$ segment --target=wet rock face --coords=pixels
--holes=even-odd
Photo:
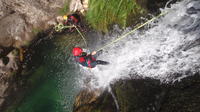
[[[199,112],[200,110],[200,74],[198,73],[196,73],[196,75],[184,79],[180,82],[175,82],[171,87],[170,85],[169,90],[165,97],[165,98],[160,109],[160,112]]]
[[[198,73],[193,76],[188,77],[179,82],[176,82],[172,84],[164,84],[157,80],[153,79],[145,78],[147,79],[138,79],[120,80],[111,85],[112,89],[113,92],[118,104],[120,112],[199,112],[200,108],[200,74]],[[110,92],[103,92],[105,93],[95,98],[94,102],[98,102],[98,103],[93,103],[93,105],[90,105],[90,110],[88,111],[88,107],[87,109],[85,104],[80,109],[84,109],[86,110],[83,111],[91,112],[107,112],[110,108],[110,112],[117,112],[116,110],[112,110],[112,109],[116,103],[115,104],[111,97],[109,100],[108,96],[110,96]],[[85,100],[83,95],[79,100],[80,101],[81,99],[87,102],[88,100],[89,99]],[[106,101],[108,105],[104,105]],[[102,103],[98,101],[103,101]],[[99,104],[100,106],[102,108],[99,108]],[[80,112],[78,111],[73,111],[76,112]],[[108,104],[113,104],[113,106],[112,105]],[[107,110],[104,109],[106,108]]]
[[[77,96],[75,100],[73,111],[74,112],[117,112],[117,111],[114,101],[112,97],[108,92],[109,91],[104,91],[102,94],[102,90],[93,90],[85,89],[81,91],[80,92]]]
[[[113,86],[118,102],[121,112],[198,112],[200,108],[199,106],[200,98],[199,96],[200,92],[200,75],[196,73],[196,75],[189,77],[186,78],[179,82],[176,82],[172,84],[165,84],[161,83],[157,80],[151,79],[138,79],[119,81],[113,85]]]
[[[164,88],[162,88],[162,86],[158,80],[148,79],[138,79],[136,80],[127,80],[122,81],[122,80],[117,82],[112,86],[118,102],[120,110],[120,112],[159,112],[160,106],[165,94],[166,94],[166,89]]]

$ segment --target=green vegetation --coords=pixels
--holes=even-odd
[[[137,4],[135,0],[90,0],[89,3],[89,9],[86,15],[86,18],[90,25],[94,28],[101,31],[106,32],[108,31],[109,27],[110,26],[114,24],[118,24],[122,27],[125,27],[129,24],[127,23],[135,19],[140,15],[144,13],[145,11],[142,7]]]

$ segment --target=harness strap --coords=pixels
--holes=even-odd
[[[92,68],[91,62],[92,63],[93,61],[97,61],[96,60],[92,55],[88,55],[87,64],[88,62],[88,67]]]

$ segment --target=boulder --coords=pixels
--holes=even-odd
[[[23,34],[29,30],[30,32],[30,29],[28,29],[24,19],[20,16],[17,14],[11,14],[11,15],[4,18],[0,20],[0,31],[1,35],[0,36],[0,45],[4,47],[9,47],[14,45],[16,41],[25,41],[30,37],[25,37],[28,36]]]
[[[70,7],[70,12],[74,12],[78,11],[84,14],[84,12],[88,10],[88,6],[89,0],[73,0],[70,2],[70,6],[69,9]]]
[[[66,0],[33,0],[35,1],[29,0],[1,0],[0,3],[0,34],[1,32],[0,41],[0,46],[9,47],[11,46],[18,47],[25,45],[28,42],[34,39],[36,37],[32,34],[34,33],[33,29],[42,30],[40,31],[45,30],[49,28],[56,22],[54,18],[58,13],[58,12],[64,5],[66,1]],[[51,22],[53,21],[54,23]]]

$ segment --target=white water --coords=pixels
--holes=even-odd
[[[164,12],[170,12],[161,18],[157,19],[157,21],[146,26],[144,31],[138,31],[115,44],[105,49],[103,54],[97,58],[103,60],[110,62],[111,64],[107,66],[98,66],[91,70],[84,70],[80,71],[84,74],[83,77],[90,77],[92,76],[90,84],[94,87],[107,87],[111,83],[118,79],[127,78],[134,78],[136,75],[142,77],[149,77],[159,79],[164,82],[169,82],[182,79],[184,77],[186,77],[200,71],[200,7],[200,0],[186,0],[172,5],[171,8],[166,8],[161,11]],[[114,32],[113,36],[105,37],[108,38],[115,38],[120,35]],[[129,28],[121,34],[122,35],[126,33],[131,30]]]

